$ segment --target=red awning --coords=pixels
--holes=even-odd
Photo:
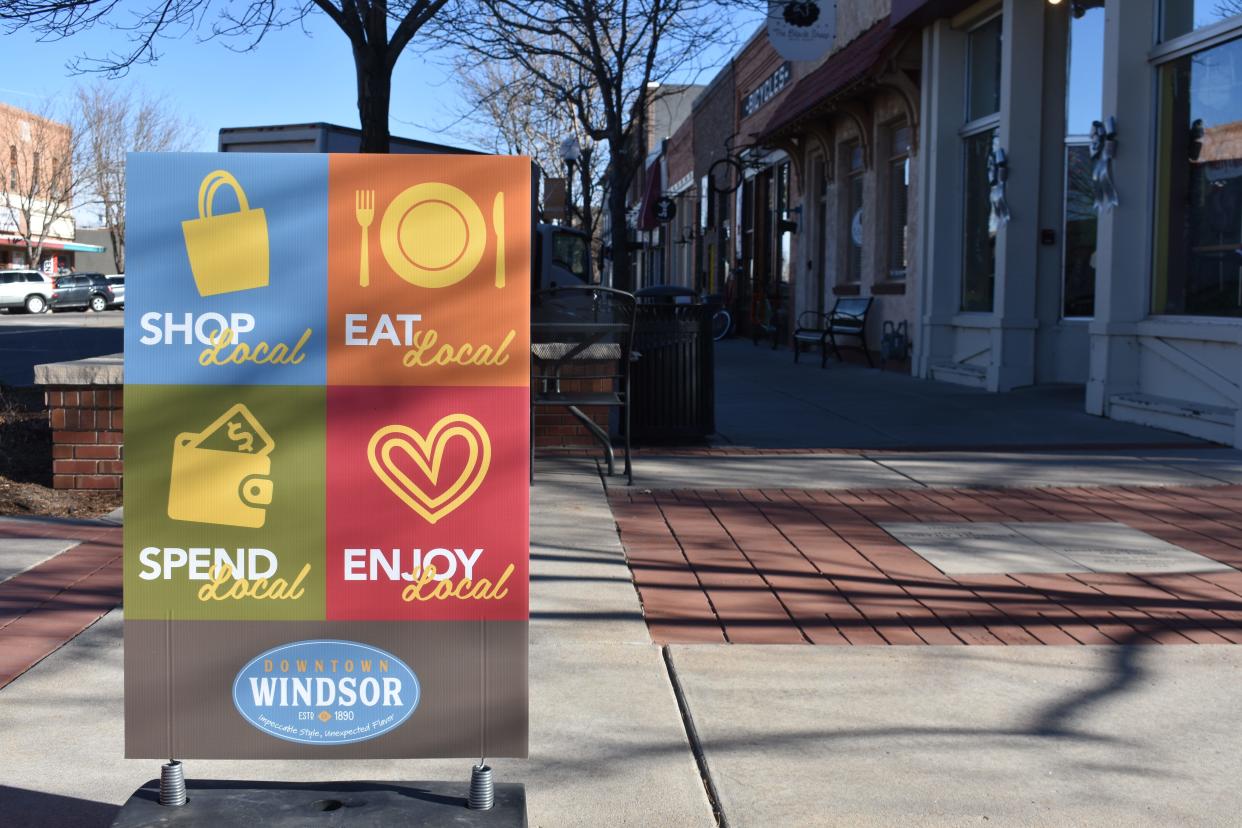
[[[659,222],[655,214],[656,202],[662,197],[662,180],[660,159],[657,157],[647,170],[646,183],[638,219],[638,229],[645,231],[653,230],[659,227]]]
[[[760,140],[784,131],[796,122],[813,113],[865,77],[884,59],[895,42],[906,37],[904,33],[891,29],[887,19],[877,23],[828,59],[824,64],[798,81],[772,117],[760,138]]]
[[[977,0],[892,0],[891,19],[894,27],[909,28],[916,28],[927,25],[939,18],[951,17],[969,6]]]
[[[43,250],[50,251],[85,252],[100,253],[106,251],[103,246],[53,239],[45,239],[42,245]],[[24,247],[24,242],[20,237],[0,235],[0,245],[19,247]]]

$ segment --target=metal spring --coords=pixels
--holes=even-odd
[[[490,810],[494,804],[494,787],[491,767],[481,763],[472,767],[471,780],[468,801],[468,808],[476,810]]]
[[[161,766],[161,773],[159,791],[159,803],[164,806],[182,806],[186,804],[187,798],[183,766],[181,762],[176,760],[170,760],[170,762]]]

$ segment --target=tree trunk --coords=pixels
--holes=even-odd
[[[626,210],[626,191],[624,177],[614,168],[610,175],[609,200],[610,222],[610,242],[612,249],[612,287],[629,292],[633,290]]]
[[[355,48],[355,61],[357,76],[359,117],[362,134],[359,152],[368,153],[388,153],[390,149],[389,114],[391,91],[391,72],[388,66],[385,49],[366,48],[361,50]]]
[[[114,263],[116,267],[116,273],[121,274],[125,273],[125,253],[124,230],[114,222],[109,224],[109,232],[113,248]]]

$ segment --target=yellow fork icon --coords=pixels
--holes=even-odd
[[[369,286],[369,234],[368,229],[374,218],[375,191],[371,190],[358,190],[355,194],[355,214],[356,220],[362,230],[360,257],[360,286],[365,287]]]

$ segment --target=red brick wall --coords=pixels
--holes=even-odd
[[[52,431],[53,486],[57,489],[122,489],[123,427],[122,388],[118,386],[48,386],[44,392]]]

